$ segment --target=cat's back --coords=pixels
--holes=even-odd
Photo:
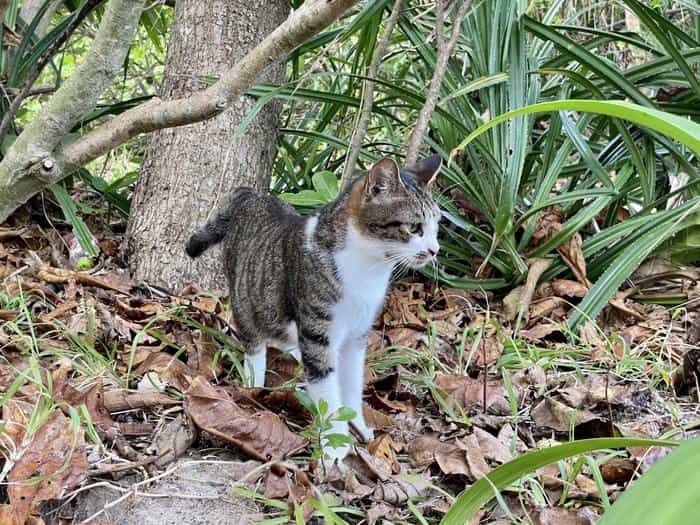
[[[236,190],[232,196],[231,209],[234,210],[239,219],[247,218],[260,220],[267,219],[278,221],[281,223],[296,223],[300,221],[301,217],[292,206],[280,199],[269,194],[262,193],[254,189],[244,187]]]
[[[230,229],[226,236],[225,245],[225,265],[230,271],[243,269],[237,267],[243,262],[247,271],[254,267],[259,270],[268,270],[269,262],[283,257],[290,251],[289,245],[298,244],[297,237],[303,234],[303,217],[295,211],[291,205],[274,196],[262,193],[250,188],[240,188],[233,193],[229,208],[233,215]]]

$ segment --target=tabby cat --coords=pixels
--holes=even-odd
[[[440,210],[428,191],[441,165],[441,156],[435,155],[401,170],[393,159],[385,158],[376,163],[367,173],[355,179],[334,201],[306,216],[299,215],[292,207],[280,199],[245,188],[237,189],[219,213],[188,240],[186,252],[196,258],[209,247],[223,241],[224,265],[229,284],[232,309],[239,337],[246,349],[248,365],[255,386],[263,386],[266,368],[266,345],[300,353],[308,382],[307,392],[315,402],[324,398],[332,412],[344,405],[356,412],[354,425],[366,440],[373,436],[362,415],[362,400],[365,350],[368,333],[382,306],[392,271],[398,267],[419,268],[434,261],[439,248],[437,237]],[[348,434],[347,423],[335,421],[333,432]],[[330,450],[332,458],[343,458],[348,448]]]

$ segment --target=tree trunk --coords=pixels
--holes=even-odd
[[[241,138],[233,140],[234,131],[255,102],[249,97],[241,97],[223,113],[210,120],[182,127],[157,131],[150,138],[133,202],[127,237],[131,272],[137,279],[179,290],[185,283],[194,282],[203,287],[225,289],[225,280],[221,267],[219,250],[214,248],[196,260],[189,259],[184,252],[184,244],[194,230],[207,220],[230,191],[243,185],[267,190],[276,149],[276,136],[280,106],[275,104],[269,105],[259,113]],[[180,97],[205,87],[202,77],[220,75],[285,20],[289,10],[288,0],[177,0],[164,76],[163,97],[169,99]],[[268,69],[262,80],[280,81],[284,73],[283,64]]]

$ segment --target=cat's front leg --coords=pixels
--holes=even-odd
[[[366,442],[370,441],[374,436],[374,431],[366,424],[363,413],[363,397],[366,343],[366,336],[350,338],[347,343],[342,346],[339,356],[340,391],[343,405],[353,410],[356,414],[353,424]]]
[[[322,398],[328,406],[328,415],[334,414],[343,406],[340,387],[340,376],[337,369],[338,368],[337,351],[330,347],[326,337],[302,330],[299,339],[301,354],[307,378],[307,392],[317,407],[319,402]],[[350,448],[349,444],[334,448],[328,447],[324,452],[331,460],[342,459],[346,456]],[[329,433],[349,435],[348,423],[344,421],[332,420]]]

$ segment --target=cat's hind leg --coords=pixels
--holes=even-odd
[[[245,372],[248,385],[260,388],[264,387],[265,381],[265,376],[267,368],[267,342],[262,342],[246,347],[248,348],[245,355]]]

